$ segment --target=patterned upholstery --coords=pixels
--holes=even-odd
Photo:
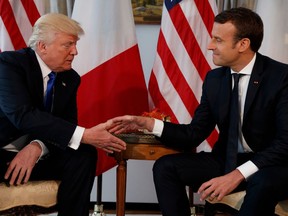
[[[20,206],[38,206],[48,208],[56,205],[57,195],[58,188],[60,183],[59,181],[50,180],[48,181],[31,181],[26,184],[18,186],[13,186],[7,187],[4,183],[0,183],[0,211],[8,210],[9,209]]]
[[[212,204],[224,204],[229,206],[234,209],[239,210],[242,204],[244,197],[246,193],[245,191],[241,191],[239,192],[230,194],[226,196],[220,201],[218,201],[215,199],[212,201],[208,199],[206,201]],[[280,216],[288,216],[288,200],[284,200],[284,201],[279,202],[275,209],[275,213]]]

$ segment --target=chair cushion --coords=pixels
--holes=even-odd
[[[50,207],[55,205],[57,201],[57,193],[60,182],[58,181],[50,180],[48,181],[32,181],[20,186],[13,186],[7,187],[4,183],[0,183],[0,211],[6,210],[18,206],[31,205],[35,205],[45,207]]]
[[[246,193],[245,191],[241,191],[239,192],[233,193],[225,196],[221,201],[217,201],[216,199],[212,200],[206,199],[207,202],[214,204],[219,203],[227,205],[237,210],[239,210],[243,202],[244,197]],[[275,213],[280,216],[288,216],[288,200],[285,200],[278,203],[275,209]]]

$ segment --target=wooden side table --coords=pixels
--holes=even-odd
[[[121,152],[120,153],[116,152],[112,155],[116,160],[118,164],[117,170],[116,181],[116,216],[125,216],[126,187],[127,173],[127,159],[150,160],[155,160],[164,155],[178,153],[179,151],[165,146],[159,142],[154,139],[140,140],[134,140],[137,141],[133,143],[133,140],[123,140],[127,142],[126,150]]]

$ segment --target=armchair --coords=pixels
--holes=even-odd
[[[57,202],[57,193],[60,182],[53,180],[47,181],[32,181],[20,186],[12,186],[8,187],[5,183],[0,183],[0,215],[28,215],[36,215],[36,213],[45,213],[45,209],[49,214],[51,211],[51,207],[55,206]]]
[[[215,216],[217,212],[217,210],[221,209],[221,211],[226,211],[229,213],[233,213],[237,212],[240,208],[243,202],[244,197],[246,193],[245,191],[241,191],[239,192],[233,193],[226,196],[220,201],[215,200],[215,199],[212,201],[208,199],[206,199],[205,210],[205,216]],[[285,200],[278,203],[275,209],[275,214],[281,216],[288,216],[288,200]]]

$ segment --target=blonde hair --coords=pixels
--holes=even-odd
[[[37,43],[37,42],[42,41],[49,43],[53,41],[56,33],[63,33],[79,37],[81,35],[85,33],[78,22],[72,19],[71,19],[65,15],[56,13],[50,13],[42,16],[37,20],[33,28],[33,31],[28,43],[28,46],[35,50]]]

